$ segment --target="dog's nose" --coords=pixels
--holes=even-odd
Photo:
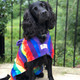
[[[46,15],[47,13],[47,11],[45,10],[44,11],[43,10],[41,14],[43,15]]]

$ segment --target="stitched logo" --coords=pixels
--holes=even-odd
[[[40,47],[42,49],[48,48],[47,45],[48,44],[41,44]]]

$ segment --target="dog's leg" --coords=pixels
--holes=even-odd
[[[28,63],[28,68],[29,80],[35,80],[35,76],[33,70],[33,66],[34,66],[33,62],[29,62],[31,63]]]
[[[49,80],[54,80],[52,73],[52,60],[49,56],[48,60],[48,64],[45,66],[47,66],[48,76]]]

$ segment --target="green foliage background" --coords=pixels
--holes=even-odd
[[[56,36],[57,40],[56,45],[57,45],[56,47],[56,51],[55,55],[56,59],[56,64],[57,66],[61,66],[63,65],[64,53],[64,43],[65,31],[66,15],[66,4],[67,0],[58,0],[58,7],[57,22],[57,38]],[[77,0],[69,0],[68,13],[68,23],[67,34],[67,38],[66,55],[65,53],[66,57],[66,66],[71,67],[73,66],[73,61],[74,45],[74,40],[75,30],[76,18]],[[17,48],[16,43],[19,39],[19,28],[20,20],[19,22],[20,18],[19,16],[20,14],[20,0],[19,0],[13,4],[13,19],[14,17],[13,22],[13,62],[14,60],[14,59],[16,56],[18,50],[18,46]],[[5,35],[5,55],[6,57],[5,62],[11,62],[11,59],[10,61],[11,57],[11,26],[10,28],[11,24],[11,20],[10,22],[11,18],[9,17],[11,16],[9,13],[8,18],[9,20],[7,26],[7,31]],[[76,48],[77,46],[76,51],[76,59],[75,57],[76,63],[75,61],[76,65],[80,64],[80,3],[79,1],[79,6],[78,21],[77,33],[77,37],[76,44],[77,42]],[[23,0],[22,5],[22,12],[21,12],[22,14],[21,19],[23,19],[23,16],[24,12],[28,6],[28,4],[27,0]],[[51,5],[54,12],[56,13],[56,0],[49,0],[50,5]],[[55,33],[55,27],[52,31],[51,29],[50,32],[52,39],[54,45]],[[34,0],[30,2],[36,1],[38,0]],[[44,0],[42,1],[46,1],[48,0]],[[22,35],[21,36],[22,38]],[[54,60],[53,61],[54,63]]]
[[[8,0],[5,2],[4,0],[0,0],[0,35],[4,33],[5,33],[5,28],[8,20],[7,19],[8,13],[12,12],[11,11],[10,7],[11,7],[10,1]]]

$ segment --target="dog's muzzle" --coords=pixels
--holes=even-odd
[[[44,11],[40,12],[39,17],[39,22],[42,23],[48,20],[49,16],[49,14],[47,10],[42,10]]]

